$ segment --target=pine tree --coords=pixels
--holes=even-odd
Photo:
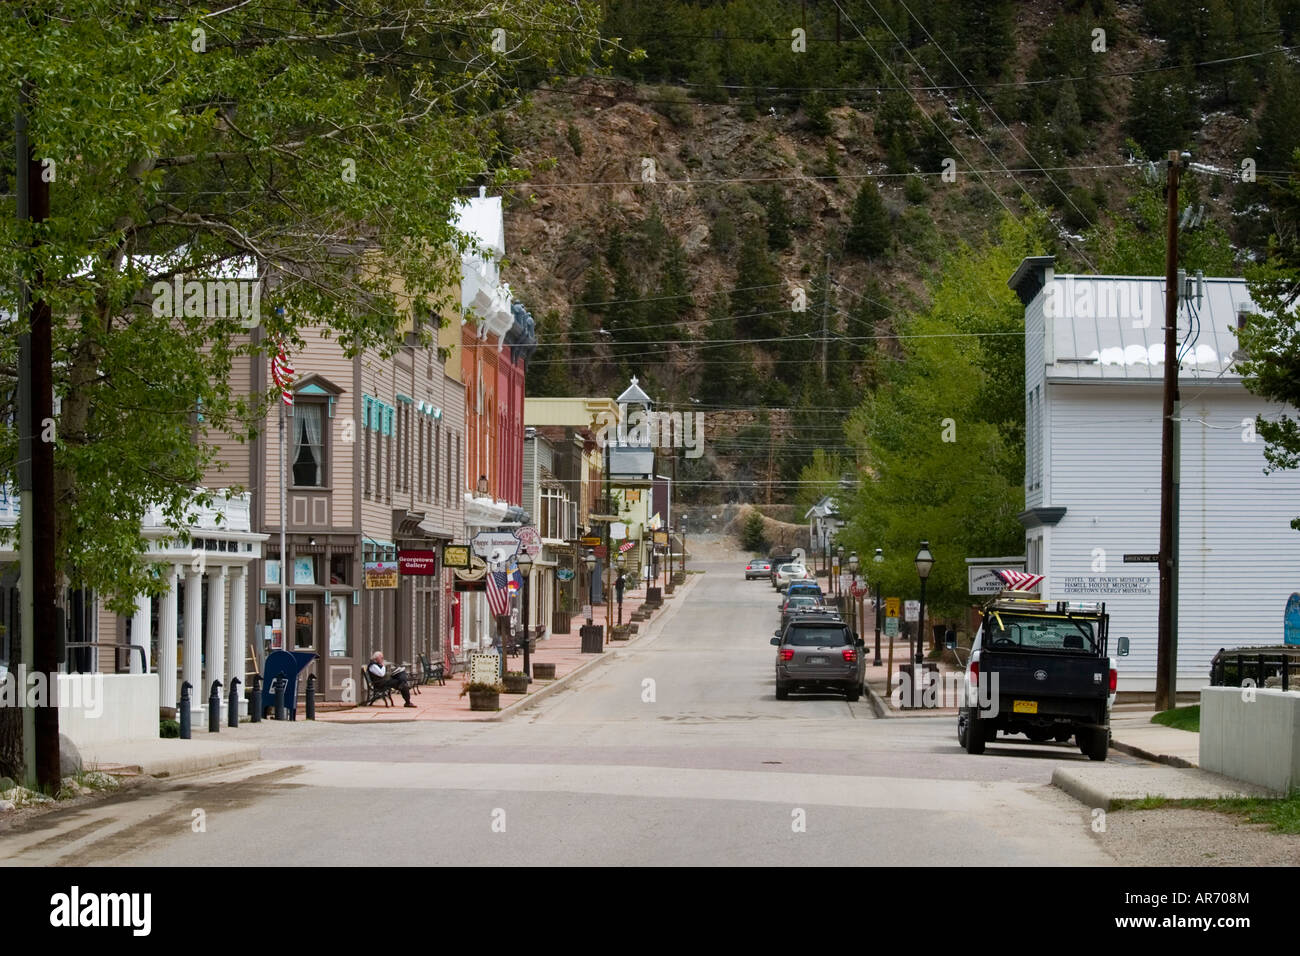
[[[760,201],[766,211],[767,246],[774,251],[788,249],[791,243],[789,210],[785,200],[784,194],[779,186],[774,186],[761,193]]]
[[[780,274],[768,254],[766,238],[756,229],[749,229],[742,240],[737,263],[738,276],[737,285],[730,296],[737,326],[743,336],[755,338],[771,338],[782,334],[784,323],[783,311],[786,305],[780,287]]]
[[[890,219],[874,180],[866,179],[860,189],[853,208],[851,222],[845,237],[844,248],[848,252],[870,258],[882,256],[889,247],[891,230]]]

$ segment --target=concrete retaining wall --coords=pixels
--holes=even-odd
[[[79,749],[108,743],[145,739],[157,739],[159,735],[159,682],[156,674],[94,674],[58,674],[58,708],[60,733],[68,736]]]
[[[1262,786],[1283,794],[1300,787],[1300,692],[1262,688],[1204,687],[1201,691],[1201,708],[1199,742],[1199,767]]]

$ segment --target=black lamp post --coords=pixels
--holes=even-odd
[[[681,574],[686,575],[686,516],[682,514],[681,519]]]
[[[615,588],[618,608],[617,613],[617,622],[620,627],[622,626],[622,596],[617,586],[617,578],[615,584]],[[620,552],[617,558],[618,573],[621,576],[624,570],[625,564],[625,559],[624,554]]]
[[[851,575],[851,580],[850,597],[853,607],[854,629],[855,634],[860,636],[861,624],[859,617],[858,601],[854,592],[856,585],[856,579],[859,563],[858,557],[856,551],[850,553],[848,563]]]
[[[881,607],[879,590],[883,583],[878,576],[876,586],[872,591],[875,604],[875,654],[872,666],[878,666],[882,665],[880,646],[881,632]],[[880,564],[884,561],[882,549],[878,548],[874,552],[873,563]]]
[[[530,610],[529,606],[530,594],[530,577],[533,561],[531,556],[526,552],[521,551],[516,559],[523,581],[522,605],[523,617],[523,672],[531,679],[530,656]]]
[[[836,593],[840,598],[842,603],[843,593],[840,578],[840,570],[843,568],[845,551],[844,547],[841,545],[836,548],[836,556],[837,558],[834,577],[835,577],[835,583]]]
[[[915,565],[920,581],[921,587],[918,629],[915,662],[919,664],[923,663],[923,643],[925,620],[925,597],[926,583],[935,559],[929,549],[928,541],[921,541],[921,547],[914,560]]]
[[[588,573],[588,584],[587,625],[589,627],[593,625],[594,586],[593,576],[596,563],[596,559],[594,554],[594,550],[588,549],[583,560]]]

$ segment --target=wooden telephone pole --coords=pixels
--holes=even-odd
[[[1161,450],[1161,486],[1156,697],[1156,710],[1161,711],[1174,707],[1176,696],[1177,598],[1178,555],[1177,550],[1177,465],[1179,433],[1176,426],[1178,400],[1177,317],[1180,290],[1178,286],[1178,212],[1179,178],[1182,161],[1179,151],[1168,153],[1167,204],[1167,235],[1165,309],[1165,337]]]

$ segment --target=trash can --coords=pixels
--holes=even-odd
[[[927,694],[927,689],[938,680],[938,668],[936,663],[927,661],[922,664],[919,680],[915,677],[916,664],[910,662],[899,665],[899,673],[905,675],[901,687],[903,709],[918,709],[937,706],[941,703],[938,686]]]
[[[604,626],[592,624],[580,626],[581,646],[582,653],[603,653],[604,645]]]

